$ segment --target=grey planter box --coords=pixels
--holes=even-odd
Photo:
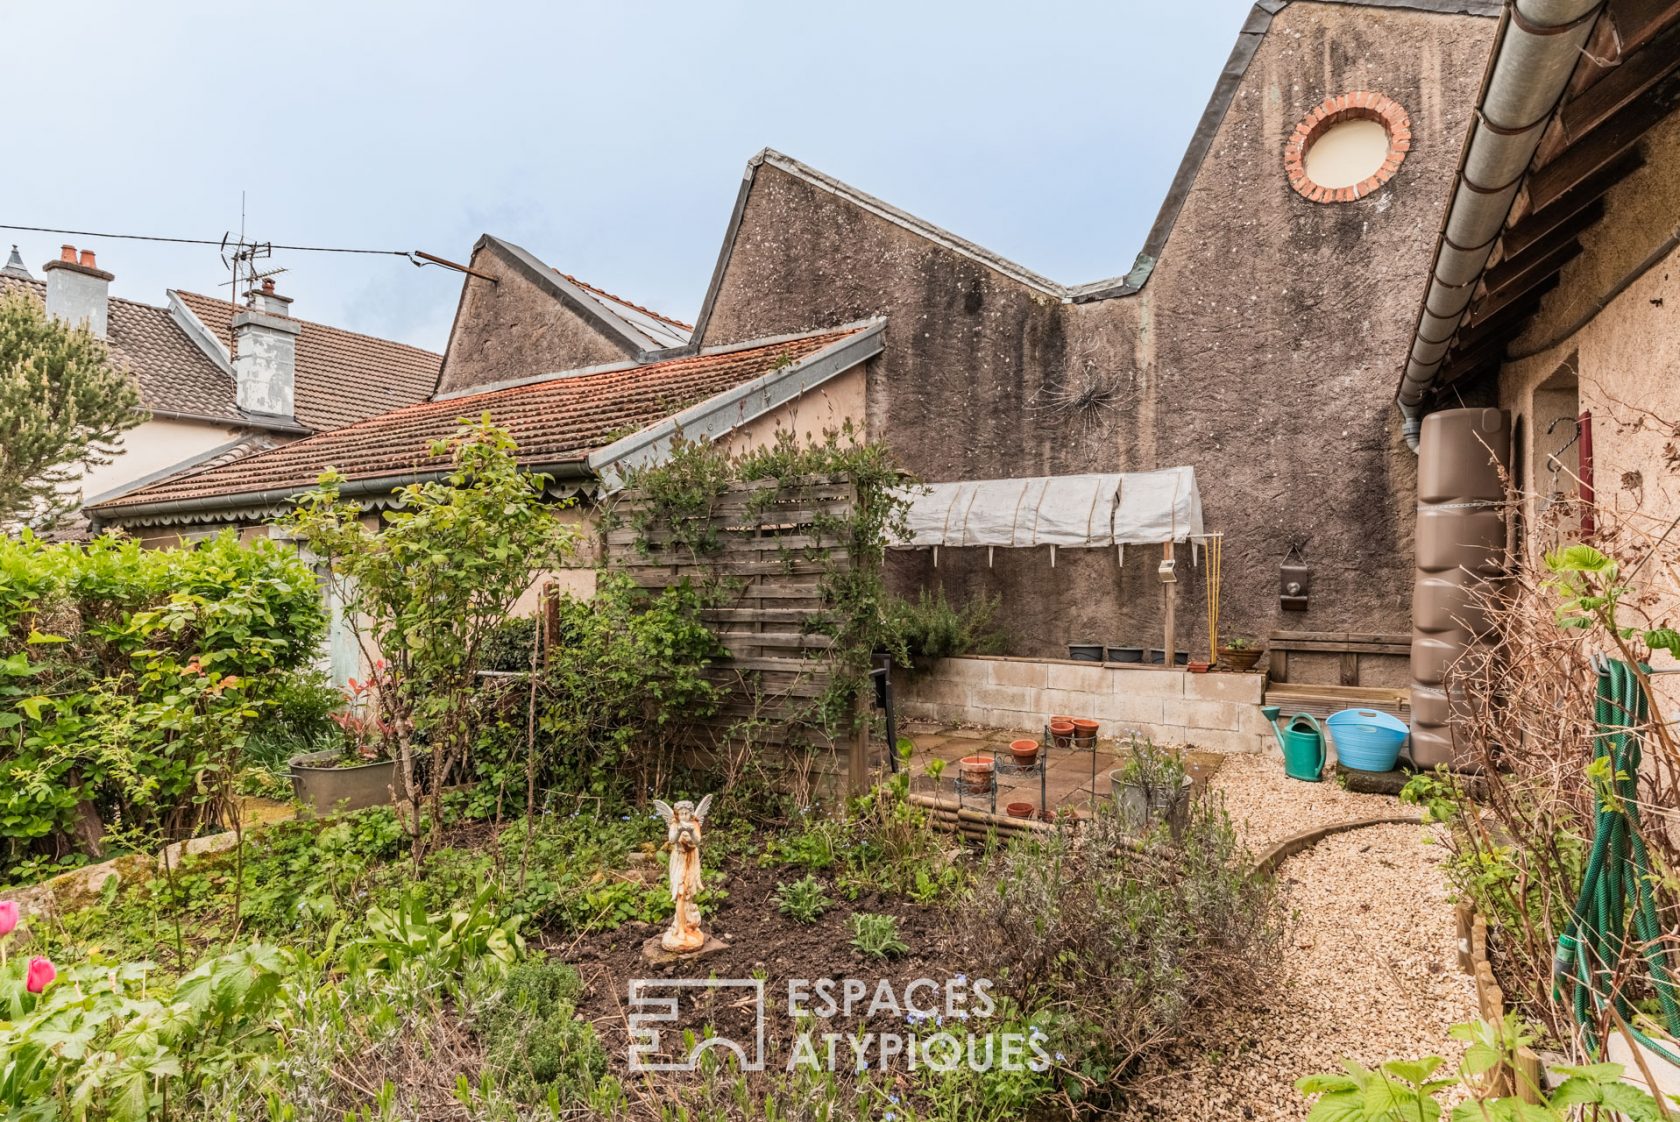
[[[291,776],[295,797],[320,815],[391,804],[393,788],[400,790],[403,786],[397,760],[385,760],[347,767],[331,766],[341,756],[336,751],[296,756],[290,762]]]

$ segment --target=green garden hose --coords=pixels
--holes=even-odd
[[[1680,1036],[1680,1006],[1669,949],[1661,938],[1647,850],[1641,834],[1637,796],[1642,739],[1649,706],[1639,677],[1627,663],[1609,661],[1599,672],[1595,710],[1594,760],[1609,760],[1609,789],[1598,793],[1594,837],[1582,884],[1554,960],[1554,991],[1561,1001],[1566,995],[1591,1055],[1599,1058],[1603,1043],[1595,1037],[1599,1016],[1608,1002],[1626,1023],[1633,1011],[1613,977],[1626,945],[1629,924],[1644,961],[1665,1030],[1672,1036]],[[1638,1041],[1674,1064],[1680,1060],[1669,1048],[1634,1029]]]

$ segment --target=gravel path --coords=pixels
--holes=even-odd
[[[1317,783],[1302,782],[1285,776],[1281,757],[1275,752],[1227,755],[1210,782],[1213,789],[1223,794],[1228,813],[1257,853],[1271,843],[1325,824],[1409,812],[1395,798],[1381,795],[1359,794],[1345,790],[1333,777]]]
[[[1296,919],[1275,986],[1257,1008],[1232,1012],[1224,1048],[1188,1063],[1165,1064],[1144,1076],[1127,1119],[1193,1118],[1210,1122],[1268,1122],[1306,1118],[1307,1104],[1293,1089],[1294,1080],[1308,1073],[1337,1070],[1344,1056],[1369,1065],[1385,1059],[1440,1054],[1456,1064],[1458,1048],[1446,1037],[1451,1024],[1474,1019],[1474,985],[1457,970],[1453,919],[1438,863],[1440,848],[1426,844],[1419,826],[1389,824],[1334,836],[1282,864],[1278,875]],[[1318,822],[1392,812],[1394,800],[1348,794],[1327,782],[1309,796],[1297,793],[1310,785],[1289,781],[1287,809],[1267,810],[1262,778],[1220,772],[1233,815],[1240,820],[1239,792],[1253,822],[1256,844],[1307,829]]]

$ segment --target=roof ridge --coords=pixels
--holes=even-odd
[[[555,267],[554,271],[572,283],[586,290],[622,305],[640,312],[656,320],[687,331],[692,331],[694,325],[666,315],[600,288]]]
[[[417,346],[381,336],[293,316],[273,313],[263,313],[277,318],[298,323],[305,326],[346,336],[371,340],[386,345],[403,348],[441,361],[442,355]],[[249,310],[245,305],[185,289],[171,289],[182,295],[226,306],[234,312]]]

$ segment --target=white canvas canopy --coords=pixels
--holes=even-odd
[[[1204,534],[1201,504],[1193,467],[1176,467],[1148,472],[1092,474],[930,484],[907,490],[909,537],[894,543],[895,548],[980,546],[1003,547],[1104,547],[1198,539]]]

